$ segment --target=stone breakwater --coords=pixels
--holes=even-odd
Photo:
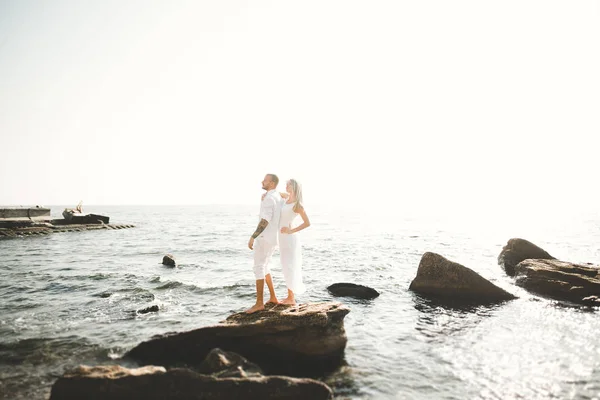
[[[60,232],[76,232],[93,230],[108,229],[110,230],[132,228],[136,226],[129,224],[79,224],[57,225],[51,224],[47,224],[40,224],[40,226],[36,226],[1,228],[0,226],[0,239],[5,238],[15,238],[40,235],[45,235]]]

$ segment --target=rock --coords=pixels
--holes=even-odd
[[[515,267],[522,261],[528,259],[556,259],[541,248],[526,240],[517,238],[511,238],[503,248],[498,257],[498,264],[502,266],[507,274],[510,276],[515,276]]]
[[[362,299],[373,299],[379,296],[379,294],[376,290],[366,286],[349,283],[336,283],[331,285],[327,288],[329,292],[335,296],[345,296],[357,298]]]
[[[222,378],[227,377],[238,377],[259,376],[263,374],[263,373],[259,366],[249,361],[245,358],[238,354],[233,352],[226,352],[220,349],[216,348],[209,352],[202,364],[195,370],[203,374],[208,374]]]
[[[288,307],[280,305],[254,314],[238,313],[232,315],[219,324],[186,332],[167,334],[142,343],[131,350],[126,356],[144,364],[179,365],[197,366],[213,348],[217,348],[237,353],[256,363],[268,374],[299,376],[318,376],[332,371],[341,365],[347,340],[343,324],[343,320],[349,309],[340,303],[317,303]]]
[[[157,312],[159,311],[159,307],[158,305],[154,305],[140,310],[137,310],[137,313],[142,314],[144,314],[152,312]]]
[[[409,289],[423,295],[461,300],[483,304],[515,299],[516,297],[490,282],[472,270],[457,263],[452,262],[440,255],[430,252],[426,252],[422,257],[418,268],[417,275],[410,285]]]
[[[516,284],[530,291],[543,296],[559,300],[564,300],[582,304],[588,304],[596,302],[593,297],[600,296],[600,285],[599,266],[593,267],[556,260],[528,259],[519,263],[515,268],[516,280]]]
[[[330,388],[322,382],[310,379],[301,379],[278,376],[239,378],[218,378],[179,368],[166,371],[164,368],[151,366],[135,369],[129,369],[113,365],[114,366],[80,367],[75,371],[66,374],[55,382],[49,400],[178,400],[183,399],[198,400],[245,399],[288,399],[293,400],[316,399],[333,399],[333,394]]]
[[[162,262],[163,265],[175,267],[176,265],[175,257],[173,255],[169,254],[168,254],[164,256]]]

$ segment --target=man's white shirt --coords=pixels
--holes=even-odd
[[[264,218],[268,223],[268,224],[264,231],[257,238],[274,245],[277,245],[278,239],[279,222],[281,209],[281,203],[283,200],[276,190],[269,190],[266,194],[261,203],[259,217],[259,221]]]

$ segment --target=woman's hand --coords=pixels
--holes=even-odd
[[[281,229],[281,233],[286,234],[291,234],[293,233],[291,229],[288,227],[282,227]]]
[[[266,193],[263,193],[261,197],[261,201],[264,200],[265,196],[266,198]]]

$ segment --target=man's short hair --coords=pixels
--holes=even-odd
[[[272,181],[275,183],[275,186],[276,188],[279,182],[279,177],[278,179],[277,175],[273,174],[266,174],[270,176]]]

